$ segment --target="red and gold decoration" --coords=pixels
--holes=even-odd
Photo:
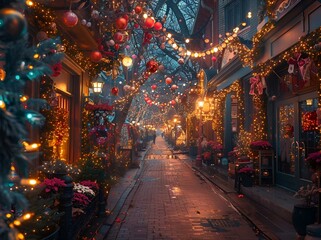
[[[77,25],[78,21],[78,17],[75,13],[71,11],[68,11],[64,13],[63,18],[63,23],[68,27],[73,27]]]

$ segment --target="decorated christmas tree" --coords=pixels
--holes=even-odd
[[[57,50],[59,45],[56,39],[48,39],[39,43],[35,48],[28,40],[28,25],[24,13],[25,2],[17,0],[15,1],[1,1],[0,4],[0,137],[0,231],[0,239],[23,239],[23,235],[15,230],[15,224],[29,217],[19,215],[19,210],[25,209],[27,202],[21,193],[19,193],[20,180],[27,177],[27,160],[24,154],[26,150],[27,135],[25,129],[26,123],[33,125],[41,125],[44,121],[44,117],[38,111],[43,104],[40,100],[30,98],[25,93],[25,86],[27,82],[36,80],[41,76],[51,74],[51,66],[63,56]]]

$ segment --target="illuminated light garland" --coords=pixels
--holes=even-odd
[[[30,9],[34,9],[34,16],[39,27],[41,29],[47,33],[49,37],[58,34],[62,37],[62,42],[65,47],[67,56],[72,56],[76,63],[82,68],[88,72],[89,76],[95,77],[99,73],[102,71],[110,71],[112,68],[112,62],[108,59],[104,59],[100,62],[96,63],[92,62],[89,57],[85,56],[85,54],[79,49],[78,45],[74,43],[74,44],[67,40],[67,37],[63,36],[61,31],[60,33],[55,25],[56,17],[52,10],[48,9],[44,5],[35,2],[32,6],[28,5]]]

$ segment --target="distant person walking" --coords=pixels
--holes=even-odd
[[[156,137],[156,131],[154,131],[153,134],[153,142],[155,145]]]

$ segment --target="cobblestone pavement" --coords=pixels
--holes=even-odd
[[[141,174],[133,189],[105,239],[130,240],[163,239],[180,239],[184,240],[193,239],[197,240],[206,239],[228,239],[233,240],[258,239],[251,227],[233,207],[221,194],[219,190],[206,182],[182,161],[173,157],[164,140],[158,137],[145,159],[144,166]]]

